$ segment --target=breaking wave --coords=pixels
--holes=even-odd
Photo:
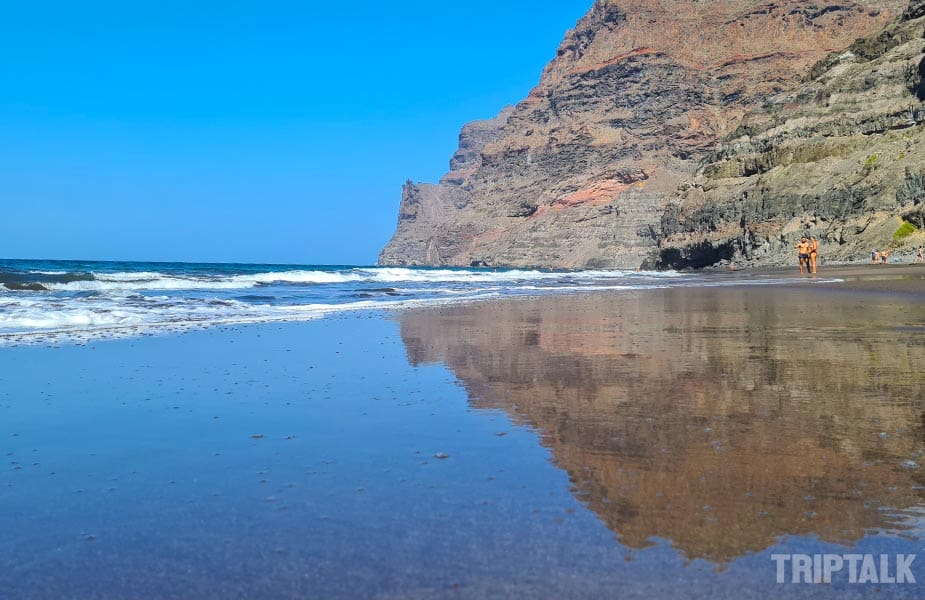
[[[682,285],[711,285],[702,279],[673,272],[641,272],[612,270],[564,271],[381,267],[290,267],[251,265],[140,263],[0,261],[0,343],[44,341],[58,339],[93,339],[226,324],[314,319],[334,312],[399,308],[516,296],[593,291],[618,291]]]
[[[298,270],[245,274],[219,275],[211,274],[185,275],[157,272],[98,272],[70,273],[30,272],[25,274],[11,273],[0,274],[0,282],[10,290],[25,291],[144,291],[245,289],[270,285],[318,285],[360,283],[370,284],[411,283],[437,284],[442,283],[502,283],[537,281],[579,282],[607,278],[620,278],[626,276],[627,272],[613,271],[552,272],[533,270],[504,270],[496,271],[474,270],[390,268],[353,268],[342,270]],[[678,276],[672,272],[646,272],[641,275],[656,278],[668,278]]]

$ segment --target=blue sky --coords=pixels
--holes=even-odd
[[[436,181],[447,168],[462,123],[490,116],[527,95],[567,29],[589,8],[592,0],[470,0],[460,3],[411,1],[381,2],[208,2],[43,2],[39,0],[7,0],[0,7],[0,258],[46,258],[371,264],[393,231],[403,180]]]

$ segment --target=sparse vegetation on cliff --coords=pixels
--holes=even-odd
[[[905,220],[900,227],[896,231],[893,235],[893,240],[898,242],[903,240],[911,235],[917,231],[917,228],[911,223]]]

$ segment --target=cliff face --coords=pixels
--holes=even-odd
[[[875,35],[858,40],[847,49],[833,53],[810,69],[808,81],[787,92],[775,95],[747,114],[740,127],[721,141],[700,172],[663,214],[660,263],[665,266],[703,266],[722,258],[761,263],[792,262],[793,242],[806,232],[819,237],[827,257],[843,260],[868,256],[872,248],[911,248],[922,241],[921,233],[900,241],[893,236],[905,220],[921,228],[925,225],[922,203],[925,198],[925,100],[923,41],[925,1],[911,4],[902,19]]]
[[[574,267],[700,266],[727,259],[779,262],[800,225],[813,225],[828,240],[854,252],[857,218],[897,219],[919,196],[915,158],[925,157],[915,140],[904,151],[903,164],[868,169],[866,181],[844,186],[857,207],[843,208],[845,195],[819,195],[820,176],[830,177],[829,154],[806,150],[799,164],[820,163],[817,174],[808,169],[794,178],[794,160],[780,160],[774,152],[783,147],[801,147],[809,139],[859,136],[855,147],[868,147],[873,138],[920,134],[921,66],[922,2],[826,0],[817,2],[730,0],[600,0],[567,36],[529,97],[492,120],[466,125],[448,174],[437,184],[405,184],[396,234],[380,255],[380,264],[555,266]],[[886,202],[895,183],[906,186],[902,201]],[[848,146],[832,141],[844,161],[858,161]],[[767,178],[779,172],[792,186],[783,188]],[[765,164],[764,172],[751,172],[751,163]],[[827,147],[818,139],[806,148]],[[795,123],[797,103],[803,120]]]

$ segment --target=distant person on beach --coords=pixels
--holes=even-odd
[[[810,268],[810,243],[804,235],[796,246],[798,253],[798,260],[800,272],[802,275],[804,266],[804,264],[809,272]]]
[[[815,236],[811,236],[810,241],[810,256],[811,272],[815,274],[817,271],[817,265],[819,242]]]
[[[890,250],[888,249],[884,249],[880,254],[881,260],[881,264],[888,264],[888,260],[890,255]]]
[[[880,253],[876,250],[872,250],[871,253],[871,259],[872,263],[870,264],[878,264],[880,261]]]
[[[925,262],[925,246],[919,246],[917,254],[912,263],[921,263]]]

